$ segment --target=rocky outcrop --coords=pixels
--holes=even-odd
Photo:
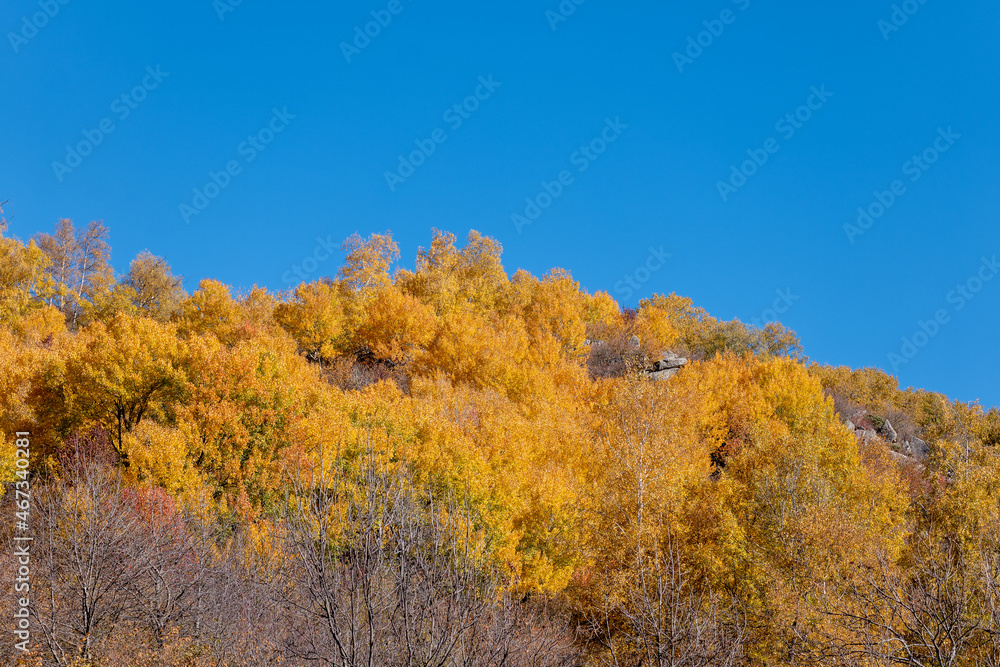
[[[687,359],[669,351],[663,352],[651,358],[642,350],[642,342],[638,336],[632,335],[626,339],[608,342],[600,340],[587,339],[583,342],[587,349],[588,363],[592,377],[619,377],[640,368],[649,379],[660,381],[669,379],[678,373],[680,369],[689,363]]]
[[[867,441],[872,441],[879,438],[878,434],[876,430],[872,429],[855,428],[854,433],[858,438]]]
[[[895,443],[898,441],[898,434],[888,420],[885,420],[882,425],[878,430],[879,435],[888,442]]]
[[[647,369],[647,374],[650,379],[660,381],[669,379],[678,373],[680,369],[687,365],[688,360],[671,352],[664,352],[657,360],[653,362],[651,368]]]
[[[903,442],[900,452],[907,456],[920,460],[924,460],[930,452],[929,446],[926,442],[919,438],[914,437]]]
[[[878,420],[863,412],[859,412],[846,419],[845,424],[848,430],[861,440],[868,442],[879,440],[883,441],[889,447],[894,459],[908,462],[921,463],[929,453],[929,445],[921,439],[916,437],[901,439],[898,433],[888,420]],[[882,423],[876,428],[863,428],[854,422],[870,424],[874,420]]]
[[[654,362],[653,367],[653,371],[661,371],[681,368],[687,364],[688,360],[671,352],[666,352],[662,354],[660,359]]]

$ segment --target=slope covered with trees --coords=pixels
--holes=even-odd
[[[257,288],[241,295],[210,279],[188,294],[163,260],[143,252],[120,277],[111,269],[107,230],[96,222],[81,230],[66,221],[26,242],[0,235],[0,427],[6,512],[14,513],[14,433],[31,431],[33,505],[32,653],[4,647],[5,658],[46,665],[798,665],[1000,665],[1000,471],[997,467],[1000,415],[929,392],[902,389],[885,372],[810,365],[794,333],[775,323],[760,329],[715,319],[683,296],[658,294],[626,310],[605,293],[588,294],[564,271],[507,274],[498,242],[472,231],[461,246],[453,235],[436,231],[411,271],[393,269],[399,250],[389,234],[349,238],[339,273],[280,294]],[[925,461],[904,460],[879,440],[858,440],[842,421],[858,411],[875,420],[888,420],[930,445]],[[642,371],[664,349],[694,360],[668,382],[651,382]]]

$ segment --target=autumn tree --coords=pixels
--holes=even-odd
[[[699,356],[707,356],[707,340],[718,325],[718,320],[710,316],[705,310],[694,305],[691,299],[672,293],[668,295],[654,295],[650,298],[640,301],[637,317],[644,326],[655,338],[656,343],[666,349],[677,347],[682,352]]]
[[[600,647],[599,664],[622,666],[736,665],[741,654],[745,624],[728,593],[718,594],[706,585],[705,572],[699,572],[686,541],[696,503],[692,501],[710,481],[712,468],[711,443],[697,431],[698,403],[687,388],[675,393],[661,383],[651,383],[632,373],[607,386],[597,433],[597,455],[593,472],[589,544],[594,564],[584,569],[574,594],[581,596],[593,643]]]
[[[179,307],[182,300],[187,296],[182,287],[182,279],[173,275],[164,259],[153,255],[147,251],[143,251],[131,264],[129,271],[123,279],[121,284],[129,289],[128,293],[135,307],[145,312],[154,319],[165,322]]]
[[[323,392],[315,371],[297,353],[290,340],[261,333],[228,347],[213,336],[201,336],[188,341],[183,360],[185,401],[175,407],[177,424],[187,443],[187,454],[197,471],[213,481],[216,497],[226,511],[254,515],[265,505],[275,502],[279,494],[283,454],[291,444],[291,434],[311,403]]]
[[[51,315],[44,314],[47,292],[47,281],[46,274],[49,260],[43,251],[32,241],[26,246],[16,239],[4,238],[0,232],[0,322],[16,329],[24,329],[26,321],[42,316],[54,321]]]
[[[305,282],[295,289],[293,299],[278,304],[275,311],[275,319],[293,338],[298,343],[299,351],[312,361],[331,361],[340,353],[345,352],[347,336],[344,307],[344,300],[339,284],[329,280],[307,284]]]
[[[389,231],[384,234],[373,234],[366,240],[356,233],[346,240],[342,247],[346,254],[345,263],[338,274],[347,288],[357,293],[361,293],[371,289],[388,286],[391,278],[390,273],[391,264],[399,257],[399,249]]]
[[[27,430],[33,421],[32,407],[29,401],[30,381],[36,362],[35,355],[16,337],[4,328],[0,328],[0,442],[11,443],[16,432]],[[0,451],[0,482],[14,482],[16,469],[16,448],[9,446]]]
[[[434,308],[438,316],[466,309],[480,314],[495,312],[498,300],[505,292],[509,281],[501,263],[502,248],[496,240],[482,235],[474,230],[469,232],[465,246],[459,250],[455,245],[456,237],[452,234],[434,230],[434,237],[429,248],[420,248],[417,255],[415,272],[401,271],[396,281],[403,290],[412,294]]]
[[[110,265],[110,248],[108,242],[109,231],[102,223],[94,221],[78,233],[70,219],[61,219],[52,234],[38,234],[35,239],[38,246],[45,254],[49,261],[47,270],[49,302],[64,312],[72,325],[80,324],[86,316],[87,308],[112,290],[115,284],[114,273]]]
[[[228,287],[217,281],[205,279],[201,281],[197,290],[181,302],[179,311],[174,318],[182,335],[201,335],[211,332],[221,341],[228,344],[236,341],[241,320],[238,307]]]
[[[162,419],[166,417],[183,386],[184,376],[179,366],[182,346],[173,327],[144,318],[119,313],[109,324],[94,322],[79,333],[79,344],[69,349],[69,358],[46,376],[50,396],[59,400],[47,409],[63,432],[93,424],[101,426],[111,435],[111,443],[121,463],[128,465],[127,453],[123,447],[124,437],[150,415]]]
[[[563,270],[555,269],[539,280],[522,271],[515,274],[512,284],[511,306],[524,320],[527,332],[532,343],[529,354],[542,363],[546,355],[567,358],[581,354],[586,335],[586,324],[587,302],[578,282],[574,281],[569,273]]]
[[[287,542],[281,575],[288,597],[284,603],[291,615],[284,634],[289,655],[304,661],[341,666],[458,664],[474,667],[571,665],[577,655],[562,632],[526,625],[542,620],[511,602],[500,573],[490,569],[482,538],[452,497],[421,496],[404,470],[369,452],[362,454],[355,477],[331,477],[298,471],[287,511]]]
[[[862,465],[854,437],[838,422],[818,383],[796,360],[726,354],[687,369],[670,382],[672,392],[694,392],[695,418],[691,423],[703,444],[702,464],[713,467],[709,483],[694,487],[685,495],[689,504],[680,530],[693,568],[704,575],[712,588],[734,594],[747,618],[747,654],[770,663],[779,662],[799,640],[791,629],[808,636],[822,631],[811,587],[842,589],[851,582],[861,563],[873,563],[880,552],[899,553],[907,501],[899,477],[877,476]]]
[[[991,447],[995,447],[1000,446],[1000,409],[993,408],[981,417],[977,419],[973,427],[975,433],[981,444]]]
[[[414,297],[404,293],[394,286],[388,285],[375,289],[356,309],[350,325],[351,350],[357,355],[368,356],[394,366],[403,365],[412,360],[417,350],[427,345],[433,337],[436,323],[432,310]]]

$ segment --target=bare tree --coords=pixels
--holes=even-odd
[[[73,281],[73,276],[79,252],[75,229],[72,222],[68,219],[61,219],[52,234],[39,233],[34,238],[39,248],[43,251],[50,261],[47,272],[57,290],[50,300],[50,304],[58,308],[65,313],[70,309],[70,286]]]
[[[540,621],[546,614],[511,601],[507,582],[490,563],[488,547],[475,536],[465,508],[452,498],[418,494],[405,471],[393,468],[369,454],[362,457],[358,475],[349,481],[345,475],[294,480],[294,497],[286,521],[288,558],[282,568],[283,602],[288,614],[285,636],[287,655],[299,660],[343,667],[433,665],[470,667],[571,665],[576,658],[572,634]]]
[[[1000,541],[1000,521],[994,519],[991,523],[990,538],[982,540],[980,551],[982,558],[980,567],[983,586],[983,606],[985,619],[984,630],[987,635],[983,652],[983,667],[1000,667],[1000,551],[997,546]]]
[[[9,200],[0,201],[0,236],[6,232],[9,226],[9,220],[7,217],[3,207],[9,203]]]
[[[47,271],[55,289],[51,302],[68,316],[72,325],[78,323],[86,302],[92,299],[98,291],[108,288],[114,281],[110,260],[110,247],[108,243],[108,230],[102,223],[94,221],[78,233],[70,219],[61,219],[52,234],[37,234],[34,240],[50,261]]]
[[[169,636],[192,636],[198,586],[202,581],[201,557],[192,544],[183,519],[172,500],[160,489],[128,487],[112,464],[113,456],[104,433],[96,430],[87,436],[71,438],[68,451],[60,458],[59,476],[40,486],[35,493],[37,539],[33,545],[36,552],[34,624],[39,630],[51,664],[68,665],[80,659],[89,661],[121,651],[123,642],[132,646],[150,644],[150,648],[163,650]]]
[[[869,568],[847,594],[828,603],[827,613],[847,632],[846,638],[831,638],[826,652],[843,660],[861,663],[873,660],[880,665],[904,665],[910,667],[956,667],[964,665],[997,665],[1000,657],[998,653],[995,596],[996,556],[988,553],[971,561],[958,544],[935,536],[928,530],[914,536],[908,566],[902,567],[883,557],[877,566]]]
[[[260,563],[254,563],[246,556],[253,551],[243,531],[239,531],[212,555],[206,553],[204,575],[199,584],[194,633],[200,646],[204,646],[212,665],[239,665],[249,667],[268,667],[275,664],[295,664],[284,661],[282,636],[287,628],[288,616],[276,602],[281,598],[276,592],[274,579]],[[209,541],[214,544],[217,540],[214,534]]]
[[[694,574],[686,564],[674,536],[668,532],[660,543],[638,557],[633,581],[619,591],[607,580],[604,586],[603,602],[589,617],[591,637],[604,651],[599,660],[603,664],[615,667],[728,667],[739,664],[742,655],[747,623],[736,602],[716,593],[706,586],[697,584]]]
[[[161,489],[126,489],[122,495],[124,500],[139,517],[144,560],[135,577],[124,582],[127,592],[133,595],[138,624],[148,630],[159,649],[163,649],[167,637],[170,631],[188,626],[195,606],[194,601],[202,575],[198,555],[188,537],[186,525],[173,500]]]
[[[173,275],[169,266],[164,259],[153,255],[147,251],[143,251],[132,262],[128,273],[121,283],[131,290],[131,298],[135,306],[145,311],[149,316],[162,321],[168,319],[178,308],[180,303],[186,295],[182,286],[182,278]]]
[[[121,496],[122,480],[105,459],[89,456],[80,442],[72,453],[63,459],[64,479],[37,490],[35,497],[38,534],[35,544],[37,557],[36,582],[42,589],[31,612],[54,664],[67,665],[80,658],[90,660],[97,645],[113,633],[118,623],[136,611],[136,596],[132,591],[149,562],[150,548],[143,541],[139,515]]]

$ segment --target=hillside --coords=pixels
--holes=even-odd
[[[0,235],[0,427],[6,516],[15,516],[22,489],[31,488],[31,664],[170,665],[372,664],[381,665],[1000,665],[1000,414],[926,390],[906,389],[882,370],[838,368],[811,363],[794,332],[775,322],[761,328],[717,319],[678,294],[656,295],[627,310],[604,292],[589,294],[565,271],[506,274],[498,242],[472,231],[464,242],[437,230],[411,271],[393,268],[399,252],[389,233],[347,239],[339,273],[278,294],[258,287],[242,295],[209,278],[188,295],[165,261],[144,252],[121,277],[112,270],[106,229],[97,222],[79,230],[66,221],[26,242]],[[7,557],[4,576],[13,581],[17,565]],[[12,598],[3,617],[16,617]]]

